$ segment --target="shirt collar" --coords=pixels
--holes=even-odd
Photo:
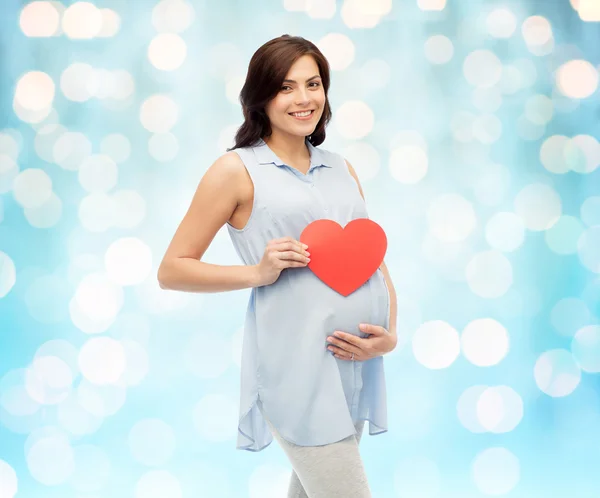
[[[278,166],[282,166],[286,165],[270,148],[261,137],[258,144],[254,149],[254,151],[258,160],[259,164],[274,164]],[[310,153],[310,169],[320,166],[323,166],[331,168],[333,166],[326,164],[324,155],[322,151],[316,147],[312,145],[307,138],[305,141]]]

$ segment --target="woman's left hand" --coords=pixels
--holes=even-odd
[[[333,351],[336,358],[347,360],[352,360],[352,353],[354,353],[354,361],[363,361],[380,356],[390,352],[396,347],[397,341],[397,336],[391,333],[382,326],[369,324],[361,324],[360,330],[371,335],[365,338],[340,331],[335,331],[333,335],[327,338],[329,350]]]

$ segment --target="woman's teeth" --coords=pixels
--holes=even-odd
[[[313,111],[311,111],[313,110],[301,113],[290,113],[290,115],[297,117],[307,117],[311,115]]]

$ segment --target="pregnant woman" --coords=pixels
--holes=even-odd
[[[366,419],[370,436],[387,432],[386,387],[382,356],[396,348],[395,292],[385,263],[355,292],[345,297],[324,284],[308,267],[310,248],[298,241],[305,226],[318,219],[331,219],[343,226],[355,218],[368,218],[363,193],[354,168],[339,154],[317,147],[325,140],[325,128],[332,116],[327,94],[330,82],[328,62],[316,46],[303,38],[284,35],[266,43],[252,56],[240,98],[245,119],[235,137],[235,146],[215,161],[203,176],[189,208],[165,254],[157,275],[162,287],[193,292],[218,292],[252,287],[246,314],[242,356],[241,389],[237,449],[260,452],[276,438],[294,467],[287,496],[296,498],[371,497],[358,445]],[[215,235],[225,224],[243,266],[220,266],[199,261]]]

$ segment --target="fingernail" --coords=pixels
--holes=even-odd
[[[304,249],[308,248],[308,245],[304,244],[302,244],[304,248]]]

